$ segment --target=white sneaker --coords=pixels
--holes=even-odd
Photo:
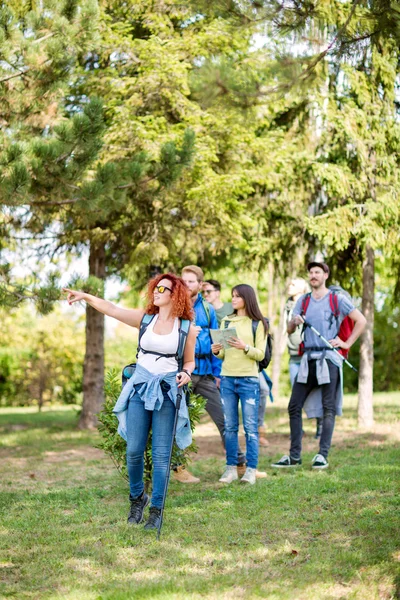
[[[237,467],[235,466],[231,466],[227,465],[224,473],[222,476],[219,480],[220,482],[225,483],[231,483],[236,480],[238,479]]]
[[[244,475],[241,479],[241,482],[248,483],[252,485],[256,483],[256,474],[257,470],[254,468],[247,467]]]
[[[323,469],[328,468],[329,464],[325,458],[325,457],[320,454],[316,454],[312,460],[312,469]]]

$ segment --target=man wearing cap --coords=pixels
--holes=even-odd
[[[299,371],[294,383],[288,409],[290,419],[291,445],[289,455],[285,455],[277,462],[271,465],[276,468],[298,467],[301,463],[302,425],[302,410],[309,393],[316,388],[321,388],[323,411],[323,424],[319,452],[312,460],[312,469],[323,469],[329,467],[327,459],[334,428],[336,414],[341,414],[342,386],[342,358],[334,351],[327,348],[320,339],[310,328],[306,327],[304,331],[304,351]],[[339,317],[333,320],[329,297],[330,292],[326,285],[330,270],[327,264],[320,262],[310,262],[307,267],[309,275],[309,282],[312,290],[306,316],[302,315],[304,295],[299,298],[293,311],[293,317],[289,322],[287,328],[288,334],[293,333],[297,326],[304,322],[304,318],[335,348],[349,349],[365,329],[366,319],[344,294],[338,294]],[[354,330],[345,342],[337,336],[341,323],[347,315],[354,321]]]

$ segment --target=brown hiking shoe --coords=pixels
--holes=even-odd
[[[237,466],[237,473],[239,478],[243,477],[246,471],[246,464],[244,463],[242,464]],[[267,477],[267,473],[265,472],[256,470],[256,479],[260,479],[265,478]]]
[[[187,484],[192,483],[199,483],[200,479],[191,474],[186,468],[185,466],[178,466],[173,472],[173,476],[174,480],[183,483]]]
[[[237,473],[239,478],[241,478],[245,473],[246,469],[246,465],[244,462],[243,464],[237,465]]]
[[[265,472],[256,470],[256,479],[262,479],[267,477],[267,473]]]

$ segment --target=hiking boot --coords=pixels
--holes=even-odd
[[[244,474],[246,470],[246,464],[244,463],[237,465],[237,473],[238,477],[242,477]]]
[[[320,454],[316,454],[312,460],[312,469],[323,469],[328,468],[329,464],[324,456]]]
[[[317,418],[316,421],[316,433],[314,439],[318,439],[321,437],[322,431],[322,422],[323,422],[322,418]]]
[[[177,469],[173,471],[173,478],[174,480],[184,484],[199,483],[200,479],[191,474],[186,468],[186,467],[181,465],[176,468]]]
[[[227,465],[224,473],[219,480],[220,482],[229,484],[238,479],[238,467],[234,466]]]
[[[239,478],[243,477],[246,471],[246,464],[244,463],[242,464],[237,466],[237,473]],[[256,470],[256,478],[259,479],[265,478],[267,477],[267,473],[265,472]]]
[[[260,427],[258,428],[259,438],[259,446],[265,447],[270,445],[266,437],[266,432],[265,427]]]
[[[242,484],[243,483],[247,483],[253,486],[256,482],[256,469],[254,468],[247,467],[246,471],[244,475],[241,479]]]
[[[151,507],[149,517],[145,525],[144,524],[144,529],[148,530],[151,529],[158,529],[159,525],[160,525],[161,515],[161,509],[155,507]]]
[[[271,467],[276,468],[289,468],[298,467],[302,463],[301,459],[294,459],[287,455],[284,455],[280,460],[275,463],[272,463]]]
[[[131,524],[140,524],[143,520],[143,514],[145,509],[149,502],[149,497],[144,491],[141,496],[137,498],[130,500],[130,510],[127,522]]]

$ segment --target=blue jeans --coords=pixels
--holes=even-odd
[[[239,399],[241,400],[243,424],[245,432],[246,442],[246,450],[247,466],[251,468],[256,468],[258,463],[258,418],[259,396],[260,390],[258,377],[227,377],[225,376],[221,378],[221,399],[224,407],[225,421],[226,461],[228,466],[236,466],[237,462],[238,448],[239,415],[238,408]]]
[[[290,359],[289,362],[289,373],[291,386],[293,389],[294,382],[300,368],[300,361],[295,362]]]
[[[149,411],[144,408],[144,403],[137,392],[129,400],[127,419],[127,465],[129,477],[130,493],[130,499],[138,498],[144,490],[143,476],[144,470],[144,454],[150,429],[152,429],[152,450],[153,472],[151,507],[161,508],[166,478],[168,471],[168,463],[171,444],[175,411],[175,407],[163,388],[164,400],[162,407],[159,411]]]

